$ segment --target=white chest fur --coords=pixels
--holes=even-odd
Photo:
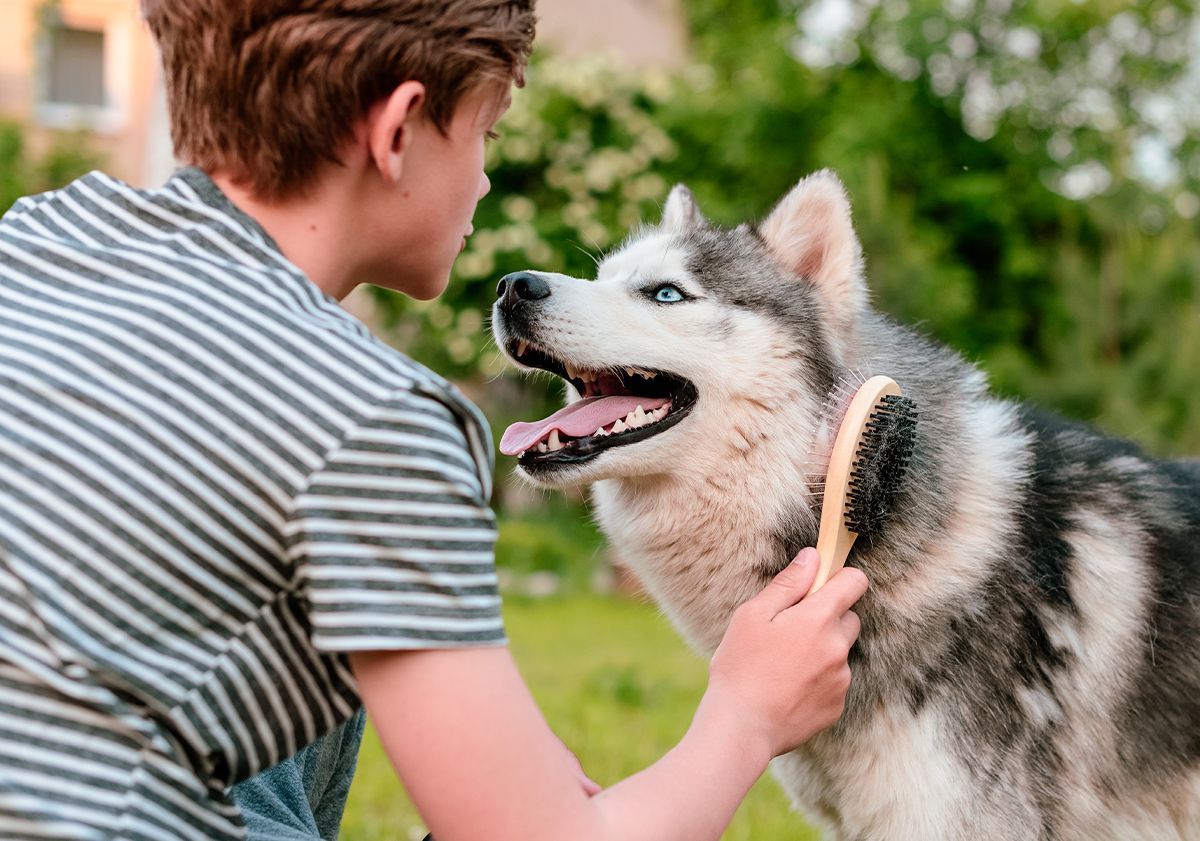
[[[694,649],[708,656],[720,642],[734,609],[760,590],[764,580],[758,569],[783,566],[787,559],[774,557],[779,548],[771,536],[779,517],[767,503],[746,505],[744,500],[753,498],[751,489],[663,480],[605,480],[592,487],[598,520],[613,547]]]

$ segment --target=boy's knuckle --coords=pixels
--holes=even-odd
[[[838,684],[845,690],[847,691],[852,682],[852,672],[848,665],[844,664],[838,673]]]

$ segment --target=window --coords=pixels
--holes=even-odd
[[[35,112],[37,121],[47,128],[63,130],[86,130],[111,133],[119,130],[123,121],[121,101],[115,99],[110,76],[111,52],[119,47],[112,42],[112,29],[101,22],[76,23],[58,19],[43,21],[39,40],[36,107]]]
[[[47,38],[46,74],[43,101],[47,104],[102,108],[107,105],[104,84],[104,52],[105,40],[103,32],[58,25],[48,27]]]

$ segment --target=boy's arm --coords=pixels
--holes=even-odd
[[[795,747],[839,717],[850,677],[845,658],[858,632],[857,617],[847,611],[867,587],[859,571],[846,569],[815,594],[796,605],[810,583],[816,564],[791,565],[763,593],[740,608],[711,664],[709,686],[686,736],[656,764],[590,799],[579,785],[569,754],[548,728],[506,648],[351,654],[351,662],[364,702],[395,768],[438,841],[512,840],[657,841],[718,839],[742,799],[772,757]]]

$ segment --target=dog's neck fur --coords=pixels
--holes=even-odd
[[[773,438],[746,431],[702,458],[691,459],[684,471],[647,477],[605,480],[592,486],[602,526],[620,555],[697,650],[710,653],[719,642],[732,611],[789,562],[779,541],[780,522],[800,520],[816,538],[817,517],[807,499],[812,470],[808,445],[795,439]],[[806,432],[812,427],[793,409],[797,421],[791,428]],[[782,485],[797,489],[784,500],[771,489]],[[769,500],[782,500],[784,507],[773,509],[762,504]],[[701,517],[677,517],[679,511],[703,512]]]

